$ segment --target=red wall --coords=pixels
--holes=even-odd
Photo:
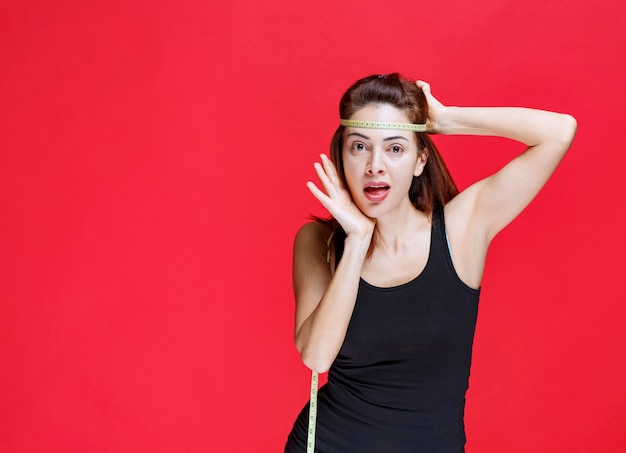
[[[626,123],[624,90],[626,33],[622,23],[626,8],[622,2],[480,0],[476,2],[348,1],[255,2],[139,1],[37,2],[8,0],[0,4],[0,251],[0,452],[279,452],[295,417],[307,398],[309,375],[293,347],[290,257],[293,235],[310,213],[323,213],[303,184],[313,176],[312,163],[326,148],[337,122],[337,98],[353,80],[374,72],[399,72],[429,81],[443,103],[462,105],[521,105],[570,112],[579,120],[579,133],[570,154],[535,203],[493,243],[484,281],[467,410],[468,452],[626,452],[625,344],[626,302],[623,273],[626,248],[623,177],[625,162],[621,135]],[[490,138],[436,137],[460,187],[491,173],[522,149],[518,144]]]

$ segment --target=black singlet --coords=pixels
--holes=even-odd
[[[434,212],[429,258],[423,271],[414,279],[404,284],[388,288],[376,287],[361,279],[355,306],[343,345],[328,374],[328,382],[319,390],[315,453],[463,453],[465,443],[464,417],[465,395],[468,385],[473,340],[480,292],[465,285],[455,273],[446,240],[442,209]],[[305,452],[308,411],[308,403],[296,419],[285,448],[286,453]]]

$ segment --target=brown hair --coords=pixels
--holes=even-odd
[[[401,110],[406,114],[411,123],[426,123],[428,116],[428,105],[424,94],[413,81],[396,73],[382,76],[376,75],[369,76],[359,80],[352,85],[341,98],[339,109],[340,119],[350,119],[355,112],[369,104],[388,104]],[[427,162],[421,175],[413,178],[409,193],[409,197],[414,206],[419,210],[429,214],[436,208],[444,205],[458,194],[458,190],[446,166],[430,136],[425,132],[416,132],[417,145],[421,152],[427,151],[428,155]],[[344,172],[342,152],[344,131],[345,127],[340,125],[335,132],[330,145],[330,155],[345,186],[347,186]]]

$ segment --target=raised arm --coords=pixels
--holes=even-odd
[[[569,148],[576,130],[576,120],[570,115],[532,109],[511,107],[483,108],[445,107],[432,96],[429,85],[423,82],[417,82],[427,96],[429,107],[428,129],[434,133],[445,134],[479,135],[505,137],[524,143],[528,148],[496,173],[476,183],[463,194],[472,205],[469,221],[474,225],[478,225],[485,234],[488,242],[526,207],[545,184],[560,162]]]
[[[427,99],[429,108],[428,130],[433,133],[444,134],[479,135],[505,137],[527,145],[526,150],[507,164],[498,172],[472,185],[452,200],[446,207],[446,225],[449,229],[453,258],[460,277],[471,286],[476,287],[480,285],[486,252],[491,240],[527,206],[549,179],[569,148],[577,127],[575,119],[570,115],[532,109],[511,107],[484,108],[446,107],[433,97],[427,83],[419,81],[418,85],[423,91]]]
[[[295,336],[296,345],[306,366],[315,371],[324,372],[328,370],[341,348],[355,304],[362,266],[369,248],[374,228],[374,221],[363,215],[354,204],[348,192],[342,185],[334,167],[326,156],[322,156],[322,165],[315,163],[315,169],[326,192],[320,191],[311,181],[307,185],[313,194],[343,227],[347,235],[341,260],[332,276],[326,259],[327,253],[327,241],[331,230],[320,223],[311,223],[302,227],[298,233],[294,245],[293,280],[296,303]]]

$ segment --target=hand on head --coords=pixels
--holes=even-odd
[[[435,134],[441,132],[441,126],[447,107],[444,105],[432,95],[430,84],[419,79],[416,83],[417,87],[421,89],[427,101],[428,107],[427,132]]]

